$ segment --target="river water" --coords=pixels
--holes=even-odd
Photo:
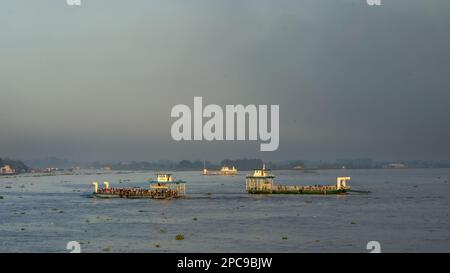
[[[165,200],[99,199],[90,197],[93,180],[108,180],[112,187],[148,187],[146,180],[153,177],[153,172],[107,172],[97,173],[85,171],[74,175],[0,177],[0,218],[0,252],[69,252],[65,247],[70,240],[80,242],[82,252],[368,252],[366,246],[369,241],[379,241],[382,252],[450,252],[450,169],[394,169],[390,170],[321,170],[314,173],[306,173],[295,171],[273,171],[277,183],[296,185],[321,184],[334,184],[337,176],[351,176],[352,189],[372,192],[370,194],[354,193],[336,196],[288,195],[249,195],[245,193],[245,171],[234,177],[202,176],[200,172],[173,172],[176,178],[187,181],[187,198],[178,200]],[[175,240],[177,234],[184,234],[184,240]]]

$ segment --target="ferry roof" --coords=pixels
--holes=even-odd
[[[159,181],[153,180],[148,182],[151,184],[168,184],[172,183],[181,184],[187,183],[184,181],[180,181],[182,180],[176,181]]]
[[[246,176],[246,178],[252,178],[261,179],[272,178],[272,179],[276,177],[270,175],[268,176],[256,176],[248,175],[250,176]]]

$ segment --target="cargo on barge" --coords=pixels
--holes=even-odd
[[[302,186],[282,185],[278,185],[274,184],[274,176],[270,174],[269,170],[267,170],[264,165],[262,169],[257,169],[250,175],[246,177],[246,191],[251,194],[342,194],[346,193],[351,189],[347,182],[352,178],[349,177],[338,177],[336,185],[318,185]]]
[[[104,188],[98,188],[98,182],[96,181],[93,182],[94,188],[93,196],[100,198],[140,198],[163,199],[167,199],[180,198],[185,196],[186,192],[186,183],[183,181],[175,181],[171,174],[163,173],[157,173],[156,176],[156,180],[150,181],[150,185],[148,189],[140,188],[110,188],[108,180],[104,182]]]

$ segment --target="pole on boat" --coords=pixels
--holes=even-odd
[[[97,181],[93,181],[93,183],[92,183],[94,186],[94,193],[98,193],[98,182]]]
[[[207,171],[205,159],[203,163],[205,164],[203,164],[204,166],[203,171],[203,175],[207,175]]]

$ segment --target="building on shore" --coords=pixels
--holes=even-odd
[[[0,168],[0,175],[12,175],[16,173],[16,172],[13,168],[12,169],[10,165],[5,165],[5,166]]]

